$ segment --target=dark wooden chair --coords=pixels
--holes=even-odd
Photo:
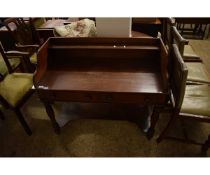
[[[176,25],[182,36],[183,36],[194,39],[203,39],[205,38],[205,34],[208,27],[207,27],[210,22],[210,18],[206,18],[206,17],[204,18],[175,18],[176,22]]]
[[[16,50],[14,50],[6,51],[3,46],[1,42],[0,43],[0,52],[1,56],[0,61],[0,72],[4,77],[8,72],[12,73],[11,72],[18,70],[16,71],[23,72],[32,72],[34,71],[34,67],[31,65],[30,60],[30,53],[28,52],[24,52]]]
[[[162,21],[163,30],[162,31],[161,36],[165,45],[166,45],[167,51],[168,49],[168,52],[171,47],[172,42],[171,29],[172,26],[175,26],[175,19],[171,18],[163,18]]]
[[[193,61],[202,62],[202,60],[199,55],[198,56],[191,45],[189,45],[189,41],[182,37],[180,33],[178,31],[176,27],[177,26],[171,26],[171,39],[172,43],[178,44],[177,45],[179,48],[181,54],[185,62],[186,61]]]
[[[210,84],[210,76],[207,70],[200,57],[195,54],[193,54],[193,50],[189,48],[192,47],[188,44],[188,41],[183,38],[179,33],[175,26],[171,26],[172,34],[173,43],[177,44],[178,47],[184,61],[185,62],[188,69],[188,74],[187,81],[193,83],[201,83]],[[189,52],[185,52],[187,49]],[[190,47],[185,47],[188,46]],[[186,54],[188,53],[188,55]],[[192,51],[189,51],[190,50]]]
[[[22,65],[20,59],[17,57],[10,57],[9,61],[11,65],[13,68],[18,70],[19,67],[21,71],[24,71],[22,67]],[[8,70],[5,62],[3,57],[0,53],[0,72],[4,77],[8,72]]]
[[[1,110],[0,111],[0,117],[3,121],[5,118]]]
[[[9,18],[4,21],[4,24],[15,40],[17,50],[30,53],[29,54],[30,61],[32,64],[31,66],[27,61],[28,66],[32,67],[33,63],[35,69],[35,64],[37,64],[36,52],[37,52],[40,43],[36,40],[34,39],[34,35],[32,31],[30,26],[30,22],[27,22],[27,23],[22,19],[24,18]]]
[[[170,97],[171,111],[171,117],[169,122],[166,127],[160,135],[157,140],[159,142],[166,138],[174,139],[190,143],[202,145],[202,153],[205,153],[208,149],[210,145],[210,135],[205,143],[199,143],[195,140],[189,139],[187,134],[185,138],[180,138],[168,136],[167,135],[168,132],[174,124],[176,119],[188,119],[193,120],[199,122],[210,122],[210,85],[186,85],[187,81],[187,77],[188,71],[187,67],[182,58],[177,45],[173,44],[172,48],[171,59],[170,83],[171,89]]]
[[[30,29],[31,29],[33,40],[36,44],[41,45],[45,42],[44,41],[39,34],[39,32],[37,32],[37,28],[38,28],[43,25],[46,21],[46,19],[44,18],[29,18]]]
[[[0,74],[0,102],[5,108],[9,108],[15,112],[21,124],[28,135],[32,134],[31,130],[28,125],[23,116],[21,112],[21,108],[22,106],[30,96],[33,92],[32,88],[33,84],[33,74],[27,73],[15,73],[11,66],[9,61],[6,60],[6,65],[8,69],[9,74],[5,76],[4,76]],[[1,50],[3,49],[0,46]]]

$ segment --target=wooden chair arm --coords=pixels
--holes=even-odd
[[[178,31],[175,26],[172,26],[172,33],[176,40],[179,42],[185,43],[186,45],[190,42],[189,41],[182,37],[180,33]]]
[[[10,51],[5,52],[5,55],[8,56],[28,56],[31,54],[28,52],[23,52],[19,51],[14,50]]]
[[[189,41],[182,37],[181,34],[180,34],[175,26],[173,26],[171,27],[173,39],[174,40],[173,43],[177,44],[179,48],[181,55],[183,55],[184,51],[184,45],[188,45]]]
[[[167,23],[171,25],[171,26],[175,26],[175,19],[174,19],[170,17],[168,18],[167,19]]]
[[[17,48],[22,50],[23,49],[33,49],[31,48],[38,50],[39,46],[40,45],[26,45],[16,44],[16,46]]]

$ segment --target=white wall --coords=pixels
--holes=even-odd
[[[131,30],[132,18],[96,18],[96,22],[97,36],[104,37],[130,37],[131,35]]]

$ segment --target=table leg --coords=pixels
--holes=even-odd
[[[157,107],[154,107],[153,113],[151,117],[151,125],[148,131],[147,130],[147,134],[146,134],[148,139],[150,140],[154,135],[155,129],[156,124],[159,118],[160,109],[162,108],[155,106]]]
[[[209,134],[208,138],[204,144],[203,146],[202,144],[202,147],[201,152],[203,156],[207,156],[207,152],[210,147],[210,136]]]
[[[52,123],[54,130],[56,134],[60,134],[60,128],[55,118],[55,115],[53,109],[51,105],[48,101],[42,100],[43,104],[44,102],[45,109]]]

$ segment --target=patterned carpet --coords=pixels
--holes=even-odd
[[[61,116],[64,111],[64,103],[55,103],[54,106],[59,123],[64,126],[62,127],[60,135],[56,135],[53,130],[45,111],[36,94],[34,94],[22,109],[23,112],[33,132],[32,136],[27,136],[18,121],[16,117],[11,111],[7,110],[3,111],[6,117],[4,121],[0,120],[0,156],[5,157],[196,157],[200,156],[200,146],[182,143],[170,140],[165,140],[157,145],[156,140],[157,137],[165,126],[169,118],[167,115],[161,115],[157,125],[156,131],[154,137],[149,141],[140,127],[138,127],[136,123],[126,120],[119,120],[117,119],[126,114],[126,117],[131,118],[135,115],[139,115],[139,120],[143,120],[143,113],[136,112],[138,108],[133,106],[135,112],[130,112],[131,106],[129,109],[123,108],[123,112],[108,105],[97,107],[97,111],[92,113],[92,117],[88,109],[92,109],[92,107],[83,107],[83,113],[81,113],[81,106],[77,104],[71,104],[69,114],[74,119],[66,124],[66,118]],[[208,70],[210,70],[210,40],[190,40],[190,43],[198,54],[204,59],[204,63],[208,66]],[[203,124],[191,122],[185,122],[191,136],[196,138],[203,142],[207,137],[210,132],[210,128],[208,124]],[[171,132],[173,134],[182,135],[180,128],[179,121]],[[117,116],[116,120],[109,119],[109,114],[113,114],[113,109],[116,116]],[[82,119],[78,119],[78,115],[84,115],[88,117]],[[208,152],[208,156],[210,156],[210,149]]]

